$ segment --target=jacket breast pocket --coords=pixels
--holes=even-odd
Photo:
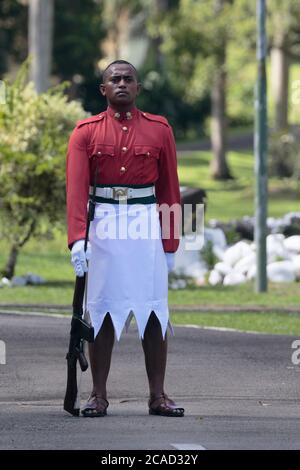
[[[104,182],[113,178],[114,170],[116,160],[115,155],[115,146],[108,144],[96,143],[89,146],[88,149],[88,154],[90,161],[90,167],[91,181],[94,181],[94,177],[97,171],[97,177],[98,183]]]
[[[88,147],[89,158],[90,157],[103,157],[110,158],[115,156],[115,147],[114,145],[106,144],[93,144]]]
[[[156,179],[158,175],[158,165],[160,154],[160,148],[158,147],[146,145],[135,145],[134,149],[135,161],[135,165],[137,170],[138,176],[142,177],[142,178],[147,180],[147,182],[151,180]]]

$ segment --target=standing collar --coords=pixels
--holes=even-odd
[[[130,111],[126,112],[122,112],[116,111],[116,110],[109,106],[108,105],[107,111],[108,115],[118,121],[127,120],[131,120],[135,118],[136,117],[138,113],[138,109],[135,107],[133,107]]]

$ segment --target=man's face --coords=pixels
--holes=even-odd
[[[104,83],[100,85],[100,90],[103,95],[106,96],[108,103],[118,108],[125,108],[133,105],[138,94],[139,94],[141,86],[137,81],[135,70],[130,65],[124,64],[114,64],[105,72]]]

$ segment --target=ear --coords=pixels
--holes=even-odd
[[[104,84],[100,84],[99,88],[100,92],[103,96],[106,96],[106,91],[105,86]]]
[[[139,82],[137,85],[137,97],[139,95],[142,89],[142,84]]]

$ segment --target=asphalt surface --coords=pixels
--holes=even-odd
[[[65,355],[67,350],[70,319],[44,316],[0,314],[0,340],[5,341],[7,353],[6,365],[0,365],[0,449],[42,449],[163,450],[179,448],[232,449],[300,449],[300,365],[293,365],[291,361],[292,350],[291,345],[296,337],[264,335],[181,327],[175,328],[175,337],[170,337],[166,387],[166,392],[186,409],[185,418],[167,418],[147,415],[147,383],[141,347],[134,324],[115,346],[108,386],[108,396],[110,403],[107,417],[90,419],[72,417],[62,410],[66,378],[66,366]],[[83,374],[82,395],[86,399],[91,386],[90,371]]]

